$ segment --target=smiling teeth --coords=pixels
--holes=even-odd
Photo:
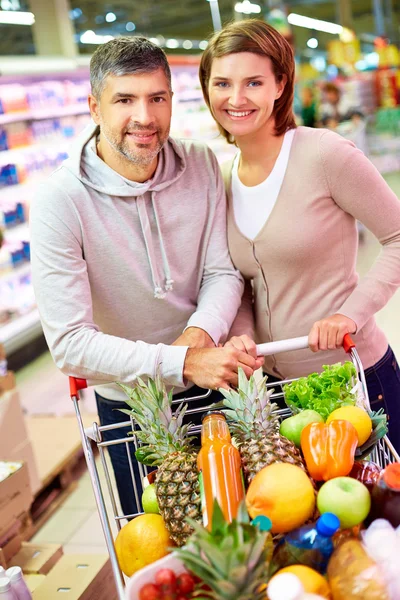
[[[228,114],[235,117],[241,117],[248,116],[253,111],[243,111],[241,112],[231,111],[227,110]]]

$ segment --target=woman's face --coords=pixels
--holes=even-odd
[[[272,115],[275,101],[284,91],[284,82],[277,83],[273,72],[271,60],[267,57],[248,52],[230,54],[213,60],[210,76],[209,87],[209,95],[211,108],[216,121],[237,140],[243,137],[262,132],[274,127],[274,119]]]

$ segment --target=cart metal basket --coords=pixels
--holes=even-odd
[[[96,502],[114,576],[118,600],[126,600],[124,581],[117,560],[112,532],[110,525],[110,518],[114,519],[119,531],[123,525],[122,520],[136,516],[141,513],[129,515],[119,514],[113,481],[106,458],[106,449],[113,445],[125,445],[132,479],[132,483],[137,506],[141,506],[142,482],[149,472],[146,466],[138,464],[140,480],[135,479],[129,444],[134,444],[135,451],[138,447],[138,442],[134,433],[135,425],[133,419],[111,425],[99,426],[96,422],[89,428],[84,428],[79,405],[79,391],[87,387],[87,380],[70,377],[70,395],[73,402],[78,422],[84,452]],[[304,337],[257,345],[258,355],[266,356],[293,350],[304,349],[308,347],[308,337]],[[359,375],[361,396],[366,409],[370,408],[367,388],[363,366],[354,343],[347,334],[343,343],[343,348],[349,355],[354,364]],[[383,468],[393,462],[400,462],[400,458],[387,436],[379,441],[371,454],[371,459]],[[112,510],[112,515],[108,514],[106,504],[93,449],[92,442],[97,445],[105,477],[106,485],[111,502]],[[132,430],[132,435],[126,436],[124,431],[120,438],[109,441],[104,441],[104,433],[111,430],[124,430],[127,426]],[[184,401],[190,405],[191,401],[206,400],[212,391],[207,391],[203,396],[187,397]],[[204,412],[211,406],[205,405],[204,407],[188,409],[186,414]],[[289,379],[283,381],[267,384],[268,387],[276,388],[294,380]],[[289,408],[278,411],[282,419],[292,415]],[[271,397],[271,401],[284,397],[282,390],[274,393]],[[192,432],[197,434],[200,430],[200,426],[193,426]],[[179,405],[183,398],[172,402]]]

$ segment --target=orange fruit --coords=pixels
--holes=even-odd
[[[119,564],[123,573],[129,577],[140,569],[152,563],[168,554],[173,543],[170,538],[161,515],[155,514],[144,514],[135,518],[124,526],[118,534],[115,543],[116,552]]]
[[[299,467],[286,463],[274,463],[264,468],[255,476],[250,485],[246,497],[246,505],[251,518],[261,515],[268,516],[272,522],[272,533],[284,533],[295,529],[305,523],[313,514],[315,506],[315,495],[313,486],[307,474]]]
[[[325,598],[330,598],[330,589],[327,581],[320,573],[305,565],[298,564],[286,567],[278,571],[274,576],[283,573],[291,573],[299,578],[303,586],[306,593],[319,595]]]

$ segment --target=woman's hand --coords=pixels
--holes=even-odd
[[[356,323],[352,319],[340,314],[335,314],[314,323],[309,334],[308,340],[310,349],[314,352],[318,352],[320,350],[334,350],[342,346],[344,336],[348,333],[355,333],[357,329]]]
[[[264,363],[264,357],[257,357],[257,351],[255,341],[247,335],[242,335],[240,336],[234,336],[224,344],[224,347],[232,347],[237,349],[248,354],[253,357],[256,361],[256,365],[253,370],[255,370],[261,367]]]

